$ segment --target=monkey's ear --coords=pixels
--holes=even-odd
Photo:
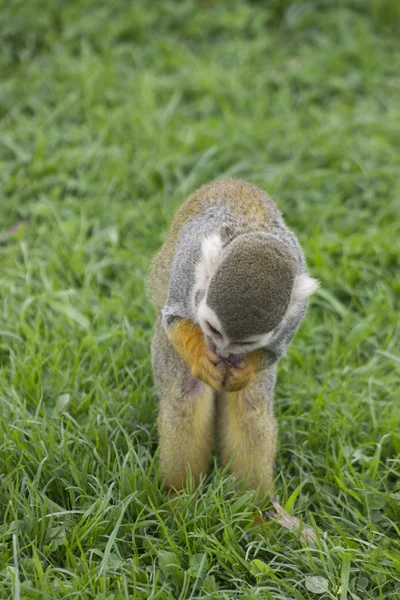
[[[291,298],[291,304],[296,303],[299,301],[304,300],[313,293],[314,293],[319,286],[319,281],[311,277],[305,273],[295,277]]]

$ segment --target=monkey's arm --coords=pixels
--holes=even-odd
[[[203,381],[215,390],[221,389],[222,381],[224,377],[226,368],[222,360],[206,346],[202,330],[198,324],[186,319],[178,319],[170,328],[167,334],[172,344],[191,369],[192,376]]]
[[[201,256],[201,249],[202,241],[207,234],[205,227],[201,219],[193,219],[184,226],[180,233],[179,240],[173,251],[174,253],[169,279],[167,295],[167,299],[162,309],[162,324],[167,334],[173,325],[174,325],[181,319],[185,319],[190,321],[194,321],[194,316],[192,298],[196,277],[196,267],[200,260]]]
[[[194,318],[192,298],[195,281],[196,264],[200,261],[202,240],[208,232],[200,221],[195,220],[185,226],[176,249],[170,279],[167,301],[162,310],[162,324],[172,345],[189,366],[194,377],[203,381],[215,390],[221,389],[222,381],[225,375],[225,366],[219,357],[207,347],[202,331],[199,325],[194,322]]]
[[[296,334],[305,315],[307,306],[307,300],[301,300],[291,307],[281,324],[280,324],[268,346],[262,349],[263,353],[259,358],[257,362],[258,367],[257,370],[262,370],[267,368],[286,355],[287,350],[292,340]]]

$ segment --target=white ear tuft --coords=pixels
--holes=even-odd
[[[213,234],[208,237],[203,239],[202,244],[202,252],[200,260],[196,267],[196,276],[195,289],[206,289],[221,259],[223,250],[222,246],[222,242],[220,238],[217,234]]]
[[[293,287],[291,299],[291,303],[295,303],[305,299],[313,293],[314,293],[319,286],[319,281],[311,277],[305,273],[300,275],[296,276]]]
[[[195,315],[196,312],[196,303],[195,301],[197,292],[201,291],[205,293],[212,278],[221,260],[223,251],[222,240],[218,234],[212,234],[202,240],[201,253],[200,259],[195,268],[195,281],[192,292],[192,308]]]
[[[206,268],[211,279],[218,265],[221,260],[223,250],[221,238],[218,234],[213,234],[202,240],[202,251],[203,259]]]

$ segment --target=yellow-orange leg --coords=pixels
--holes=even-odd
[[[275,381],[275,367],[271,367],[268,371],[259,372],[247,388],[237,392],[222,392],[218,394],[217,403],[221,460],[224,465],[228,465],[231,472],[236,474],[238,482],[247,489],[259,489],[260,496],[273,491],[273,483],[276,448],[276,422],[273,413],[273,393]]]
[[[196,486],[199,482],[202,474],[206,473],[210,465],[214,445],[215,429],[215,400],[213,390],[203,382],[193,377],[189,367],[177,352],[165,333],[159,321],[153,339],[152,352],[154,377],[160,399],[158,425],[160,445],[160,458],[162,474],[166,479],[167,486],[180,490],[186,488],[188,473],[193,476]]]

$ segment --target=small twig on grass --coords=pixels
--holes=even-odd
[[[299,532],[299,536],[302,542],[309,544],[317,542],[317,537],[313,529],[305,525],[296,517],[289,514],[273,497],[271,500],[275,510],[266,511],[264,514],[265,520],[275,520],[286,529]]]

